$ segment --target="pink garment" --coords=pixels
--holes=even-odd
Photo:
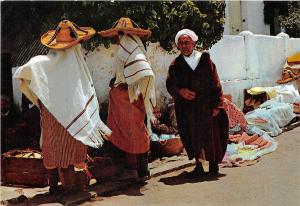
[[[226,167],[243,167],[253,165],[257,163],[258,161],[259,163],[260,158],[259,158],[252,160],[245,160],[239,159],[231,160],[229,159],[229,155],[226,151],[224,158],[223,157],[222,163],[219,164],[219,166],[223,168]]]
[[[242,133],[244,134],[229,135],[229,141],[237,143],[245,142],[246,145],[256,145],[259,147],[257,148],[263,149],[268,147],[271,146],[272,143],[266,140],[265,140],[257,134],[251,135],[251,136],[244,132]]]
[[[235,104],[228,100],[229,99],[224,98],[224,108],[228,116],[229,120],[229,127],[231,128],[237,125],[238,124],[240,124],[241,128],[244,129],[246,128],[247,124],[247,122],[243,113]]]

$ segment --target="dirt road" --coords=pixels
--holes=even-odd
[[[146,185],[136,185],[131,187],[126,190],[113,193],[106,197],[98,197],[91,201],[81,204],[84,206],[92,206],[96,205],[111,206],[124,206],[128,205],[132,206],[169,205],[175,206],[179,205],[228,206],[264,206],[268,205],[277,206],[300,206],[300,126],[275,138],[279,143],[277,150],[270,154],[263,156],[257,164],[248,167],[230,168],[223,168],[219,171],[224,175],[217,180],[209,179],[205,181],[187,181],[184,176],[184,172],[192,170],[192,167],[149,180]]]

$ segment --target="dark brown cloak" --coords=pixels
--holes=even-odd
[[[211,61],[210,56],[207,52],[204,52],[201,57],[198,65],[195,70],[192,70],[185,60],[183,56],[179,55],[171,65],[169,69],[168,77],[166,81],[166,86],[168,91],[174,99],[175,103],[175,109],[179,133],[188,155],[189,159],[204,157],[200,154],[204,151],[206,161],[221,162],[226,151],[228,136],[228,118],[226,113],[222,106],[223,102],[222,97],[222,87],[217,72],[215,64]],[[186,100],[180,96],[178,92],[182,88],[187,88],[195,92],[196,92],[196,97],[193,101]],[[216,117],[211,116],[213,108],[219,108],[220,112]]]

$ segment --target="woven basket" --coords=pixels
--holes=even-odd
[[[159,141],[160,145],[160,152],[164,155],[168,156],[177,155],[181,153],[183,149],[183,145],[180,139],[181,138],[175,137],[177,138],[172,138],[167,140]]]
[[[13,150],[3,154],[1,158],[1,167],[2,165],[1,174],[2,182],[7,184],[22,185],[40,187],[44,187],[48,185],[47,180],[47,172],[44,166],[41,158],[22,158],[13,156],[11,155],[17,154],[21,154],[25,151],[21,150]]]

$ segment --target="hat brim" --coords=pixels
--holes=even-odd
[[[87,33],[82,35],[79,35],[79,37],[73,41],[67,42],[57,42],[55,38],[49,45],[48,43],[54,34],[55,32],[55,30],[51,30],[41,36],[41,43],[47,47],[49,48],[58,50],[67,49],[78,44],[82,41],[85,41],[91,38],[96,32],[93,28],[89,27],[79,27],[83,30],[87,31]]]
[[[297,53],[288,57],[287,60],[288,63],[295,63],[300,62],[300,52],[297,52]]]
[[[123,32],[125,34],[129,34],[136,35],[143,38],[149,38],[151,36],[151,32],[150,30],[146,30],[138,28],[112,28],[114,29],[110,29],[98,32],[98,34],[102,37],[106,37],[111,38],[115,37],[119,35],[119,32]]]

